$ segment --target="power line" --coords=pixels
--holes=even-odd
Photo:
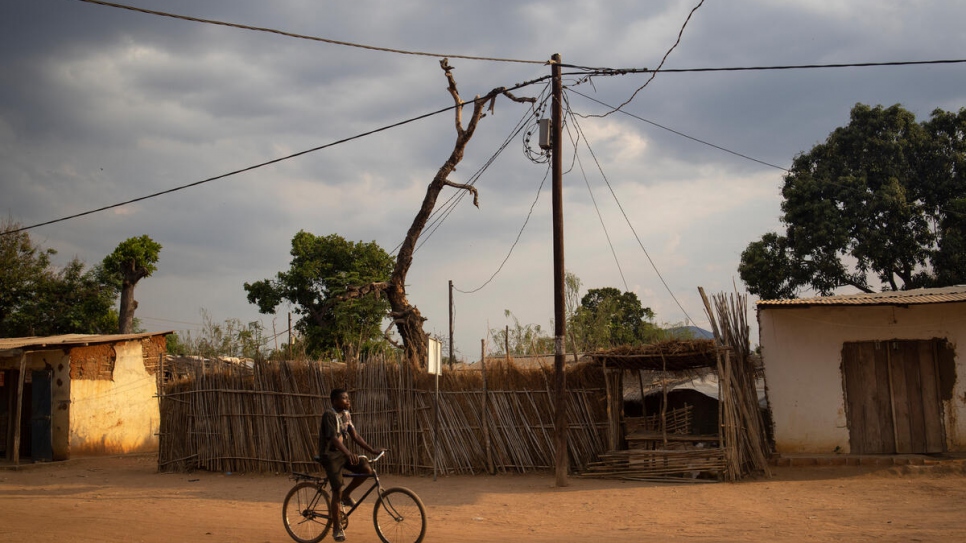
[[[569,108],[568,103],[568,112],[573,120],[576,128],[578,132],[583,138],[585,145],[596,163],[605,183],[610,191],[627,224],[652,267],[668,293],[682,312],[689,321],[694,322],[693,320],[676,297],[646,249],[631,222],[612,187],[603,171],[601,166],[586,137]]]
[[[598,116],[605,117],[616,111],[620,111],[623,107],[631,102],[641,90],[643,90],[656,76],[663,66],[671,52],[678,46],[682,38],[685,29],[694,13],[702,6],[705,0],[700,0],[698,4],[691,10],[681,27],[675,42],[668,50],[663,57],[657,69],[653,71],[651,76],[642,86],[635,90],[627,100],[617,107],[606,113]]]
[[[776,71],[783,70],[816,69],[851,68],[860,67],[879,67],[954,64],[966,63],[966,59],[937,59],[935,60],[840,63],[793,65],[756,66],[740,67],[694,68],[670,69],[626,68],[612,68],[588,67],[573,65],[562,65],[565,67],[583,70],[579,72],[568,73],[565,75],[609,76],[642,73],[690,73],[713,72],[742,71]]]
[[[633,114],[623,110],[619,110],[605,103],[568,87],[567,92],[576,94],[604,106],[612,109],[636,119],[693,141],[760,164],[784,171],[789,172],[787,168],[775,165],[728,149],[686,134]],[[583,117],[590,117],[593,115],[576,115]]]
[[[73,219],[149,199],[175,192],[257,169],[354,140],[427,118],[453,109],[458,106],[454,105],[389,125],[319,146],[219,175],[184,185],[110,205],[87,211],[5,232],[0,232],[0,235],[12,234],[31,229]]]
[[[548,166],[545,175],[540,184],[533,202],[526,218],[517,235],[506,256],[496,271],[492,274],[490,278],[480,286],[474,289],[466,291],[458,289],[454,286],[455,291],[465,294],[471,294],[480,291],[490,283],[500,272],[512,254],[522,235],[532,215],[534,209],[539,199],[540,194],[545,183],[552,169]]]
[[[183,321],[165,319],[161,318],[151,317],[147,317],[140,315],[137,318],[140,320],[149,320],[169,323],[190,325],[198,327],[204,326],[204,323],[199,323]]]
[[[467,185],[474,186],[482,175],[496,160],[501,153],[507,148],[511,141],[525,129],[535,124],[529,122],[539,114],[541,107],[536,105],[532,110],[524,114],[501,145],[490,157],[470,178]],[[421,248],[455,209],[458,204],[465,198],[468,191],[459,190],[448,198],[446,202],[431,214],[429,223],[426,228],[428,233],[424,230],[425,238],[422,233],[419,237],[423,238],[415,249],[414,253]],[[401,248],[402,242],[393,250],[393,254]],[[539,95],[545,96],[549,84]],[[547,98],[536,100],[542,104]]]
[[[418,251],[438,229],[449,216],[466,195],[469,191],[461,189],[448,199],[445,205],[440,208],[440,214],[435,221],[428,226],[431,228],[427,233],[424,229],[425,236],[419,236],[422,238],[419,244],[414,250],[414,253]],[[511,141],[521,132],[526,125],[526,121],[533,113],[528,111],[524,115],[501,145],[490,157],[471,177],[467,184],[473,187],[482,175],[496,160],[508,146]]]
[[[598,205],[581,160],[579,159],[578,146],[578,142],[581,138],[581,134],[578,126],[578,135],[576,139],[570,129],[569,123],[566,128],[575,150],[575,160],[578,165],[597,215],[605,235],[608,244],[622,280],[625,292],[629,291],[628,285],[605,223]],[[576,119],[573,124],[576,126]]]
[[[391,53],[440,58],[444,57],[471,60],[535,64],[547,64],[546,60],[532,60],[486,57],[413,51],[360,44],[325,38],[299,34],[274,29],[200,18],[141,8],[99,0],[78,0],[82,2],[132,11],[146,14],[172,18],[187,21],[269,33],[294,38],[314,41],[337,45]]]
[[[358,139],[404,125],[452,110],[463,105],[480,100],[485,102],[491,100],[498,94],[515,90],[550,79],[549,75],[516,84],[510,87],[500,87],[483,96],[468,102],[450,106],[362,133],[326,144],[230,172],[166,190],[84,212],[0,233],[0,235],[13,234],[35,228],[69,220],[153,198],[250,171]]]

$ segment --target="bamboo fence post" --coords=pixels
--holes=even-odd
[[[487,472],[492,475],[496,473],[493,462],[490,432],[489,426],[488,391],[485,358],[485,340],[481,338],[481,373],[483,389],[483,393],[481,419],[483,428],[486,463]]]
[[[662,394],[661,419],[662,444],[665,450],[668,446],[666,417],[668,397],[667,382],[667,362],[662,348],[660,353],[662,361]]]
[[[613,423],[614,415],[612,407],[612,398],[611,383],[608,374],[607,362],[605,360],[603,364],[603,370],[605,378],[605,392],[606,410],[608,422],[607,432],[608,448],[610,450],[614,450],[618,449],[616,436],[613,430]]]
[[[636,370],[641,397],[641,416],[646,419],[647,413],[646,415],[646,410],[644,406],[644,388],[643,375],[641,370]]]
[[[164,450],[164,429],[161,424],[162,416],[162,412],[164,408],[163,401],[163,390],[164,384],[163,367],[164,353],[163,351],[158,354],[159,359],[157,373],[158,377],[157,382],[158,408],[159,419],[158,432],[158,445],[159,453]],[[160,464],[157,470],[160,471]]]
[[[505,342],[505,361],[508,365],[510,363],[511,355],[510,351],[509,332],[509,327],[507,324],[505,327],[505,334],[504,338]]]

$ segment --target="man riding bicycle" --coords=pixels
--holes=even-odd
[[[350,437],[360,446],[372,454],[378,454],[385,449],[371,447],[358,435],[351,421],[349,396],[346,390],[339,388],[332,390],[330,394],[331,407],[324,412],[321,425],[319,439],[320,460],[331,486],[332,494],[329,510],[333,528],[333,538],[337,541],[345,541],[345,535],[342,527],[340,502],[344,505],[350,507],[354,504],[350,493],[364,482],[365,478],[356,476],[343,491],[343,469],[359,474],[373,474],[367,459],[361,458],[346,447],[346,438]]]

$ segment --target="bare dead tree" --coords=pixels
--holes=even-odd
[[[536,103],[536,98],[520,98],[513,95],[504,87],[494,89],[484,96],[477,96],[470,102],[462,102],[448,60],[444,58],[439,62],[448,82],[448,90],[455,103],[455,118],[456,138],[453,150],[430,183],[420,208],[413,221],[400,248],[392,275],[388,282],[375,283],[351,289],[345,297],[359,297],[367,294],[386,295],[391,307],[390,316],[403,341],[402,347],[407,359],[419,365],[426,364],[428,336],[423,329],[424,318],[416,307],[409,302],[405,287],[406,277],[411,266],[416,245],[435,207],[439,194],[447,186],[472,193],[474,206],[479,207],[478,192],[474,185],[452,182],[449,177],[463,158],[467,144],[473,136],[479,122],[485,115],[488,103],[491,110],[497,97],[503,95],[516,102]],[[474,107],[465,128],[463,124],[463,107],[470,104]]]

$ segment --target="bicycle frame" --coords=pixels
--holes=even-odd
[[[381,495],[382,487],[378,474],[374,465],[385,453],[384,451],[371,461],[368,457],[360,455],[359,458],[368,460],[373,471],[371,474],[360,474],[348,472],[343,474],[343,478],[351,478],[355,479],[362,478],[370,478],[374,479],[373,483],[355,503],[351,508],[343,509],[343,515],[347,518],[360,506],[373,491],[378,489],[380,491],[377,496]],[[320,488],[325,488],[328,483],[328,477],[320,477],[313,475],[303,473],[293,472],[292,477],[296,482],[303,481],[312,481],[318,483]],[[317,510],[320,493],[317,493],[310,504],[309,508],[313,511]],[[324,514],[316,514],[315,517],[328,518],[328,503],[323,509]]]
[[[405,487],[384,488],[374,465],[381,455],[369,461],[373,473],[345,473],[344,477],[352,478],[355,484],[364,483],[359,478],[372,478],[372,483],[352,506],[338,505],[343,528],[348,526],[348,519],[370,495],[376,492],[376,500],[373,512],[373,523],[377,536],[385,543],[397,542],[420,543],[425,535],[427,527],[425,507],[417,495]],[[332,524],[329,512],[332,503],[329,491],[325,489],[329,482],[328,478],[294,471],[291,475],[296,482],[283,501],[282,517],[286,530],[297,542],[308,543],[319,541],[325,536]]]
[[[347,517],[353,513],[374,490],[380,490],[380,495],[382,488],[381,483],[374,468],[374,472],[371,474],[344,474],[343,477],[360,478],[373,478],[374,480],[372,484],[355,503],[355,504],[348,509],[343,511],[343,514]]]

